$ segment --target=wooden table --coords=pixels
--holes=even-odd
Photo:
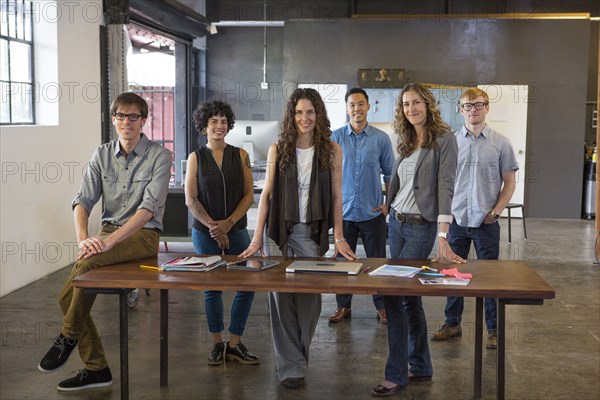
[[[476,298],[474,378],[474,398],[481,398],[482,371],[483,297],[497,297],[497,375],[496,390],[498,399],[505,399],[505,304],[542,305],[544,299],[555,298],[555,290],[524,262],[504,260],[474,260],[466,264],[456,265],[432,263],[428,260],[382,259],[360,259],[365,267],[370,267],[371,271],[384,263],[417,266],[427,265],[436,268],[451,268],[457,266],[461,272],[471,273],[473,277],[468,286],[422,285],[416,277],[411,279],[373,276],[363,273],[356,276],[311,273],[285,273],[285,267],[293,260],[286,260],[280,257],[271,257],[281,262],[279,266],[260,272],[251,272],[221,268],[208,272],[161,272],[140,268],[140,265],[158,265],[171,259],[189,254],[167,253],[158,257],[117,264],[96,269],[74,279],[73,285],[95,294],[118,294],[120,299],[120,348],[121,370],[121,399],[129,399],[127,294],[135,288],[160,289],[160,386],[168,386],[168,290],[272,291],[277,292],[340,293],[421,296],[459,296]],[[225,256],[230,261],[237,257]]]

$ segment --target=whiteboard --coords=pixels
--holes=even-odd
[[[519,169],[516,174],[516,189],[510,202],[524,204],[524,194],[527,177],[531,178],[535,177],[535,165],[526,166],[526,149],[528,104],[532,99],[529,98],[528,85],[503,85],[489,84],[477,86],[486,92],[490,99],[489,112],[486,118],[487,124],[493,129],[509,139],[511,142],[519,165]],[[513,210],[517,217],[521,217],[521,209],[518,208]],[[507,214],[506,209],[502,215]]]
[[[332,131],[346,124],[346,112],[345,95],[347,91],[347,84],[322,84],[314,83],[312,84],[299,84],[298,88],[312,88],[318,91],[324,102],[331,125],[331,129]]]

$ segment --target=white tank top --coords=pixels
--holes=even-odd
[[[398,212],[409,214],[419,214],[421,213],[417,205],[413,187],[414,187],[414,180],[418,158],[422,148],[417,148],[412,154],[401,161],[396,172],[398,174],[399,182],[399,189],[391,205],[392,208]]]
[[[308,202],[309,192],[313,158],[314,154],[314,146],[307,149],[302,149],[296,148],[297,168],[298,177],[297,175],[298,193],[299,215],[299,221],[306,224],[306,218]]]

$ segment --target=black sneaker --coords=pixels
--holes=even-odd
[[[40,362],[38,366],[38,369],[43,372],[51,372],[56,370],[63,366],[68,359],[71,353],[77,344],[77,340],[66,337],[61,333],[55,340],[52,346]]]
[[[229,360],[233,359],[243,364],[254,365],[259,363],[259,358],[248,350],[242,343],[238,343],[238,345],[234,347],[230,347],[228,341],[225,352],[228,361]]]
[[[109,367],[106,367],[99,371],[93,371],[85,369],[79,371],[79,373],[74,377],[64,380],[57,385],[57,389],[60,391],[75,391],[109,386],[112,385],[112,375]]]
[[[222,365],[224,361],[225,343],[226,342],[221,342],[213,345],[213,347],[209,354],[208,359],[208,364],[212,366]]]

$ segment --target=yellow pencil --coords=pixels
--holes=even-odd
[[[156,270],[160,270],[160,268],[153,266],[144,265],[140,265],[140,268]]]

